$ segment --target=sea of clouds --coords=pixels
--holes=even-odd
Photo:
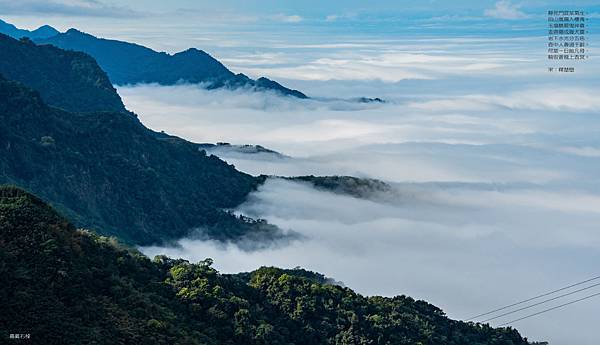
[[[259,67],[244,55],[230,57],[236,68],[252,75],[287,76],[286,84],[307,92],[315,99],[301,100],[245,90],[206,90],[194,85],[159,86],[155,85],[126,86],[118,89],[128,108],[136,112],[145,125],[198,142],[229,142],[237,144],[258,144],[285,154],[243,153],[221,147],[212,152],[247,173],[285,176],[312,175],[348,175],[381,179],[392,187],[365,200],[317,189],[307,184],[272,177],[235,210],[239,213],[259,218],[302,235],[302,239],[254,251],[195,238],[181,239],[178,247],[142,247],[148,255],[165,254],[195,261],[214,257],[216,267],[225,272],[250,271],[262,266],[302,267],[323,273],[364,294],[411,295],[442,307],[451,317],[461,319],[596,275],[600,248],[600,85],[584,71],[597,71],[597,62],[592,58],[578,75],[548,75],[543,55],[530,52],[517,59],[509,53],[537,39],[494,42],[475,40],[437,42],[428,40],[407,45],[297,47],[288,54],[268,55]],[[550,340],[552,344],[596,344],[597,301],[592,300],[514,324],[524,335],[537,340]],[[386,103],[357,103],[352,99],[361,96],[385,98]],[[310,49],[309,60],[298,61],[298,50]],[[517,314],[491,322],[496,325],[524,314]],[[480,50],[470,55],[469,44]]]

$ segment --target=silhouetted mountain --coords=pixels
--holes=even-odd
[[[67,32],[50,37],[37,39],[35,41],[40,44],[51,44],[64,49],[82,51],[94,57],[98,63],[107,73],[112,83],[119,85],[143,83],[156,83],[164,85],[172,85],[179,82],[198,83],[203,83],[210,89],[225,87],[230,88],[247,88],[257,90],[269,90],[300,98],[307,98],[304,94],[296,90],[289,89],[267,78],[260,78],[255,81],[242,74],[234,74],[221,63],[202,50],[193,48],[172,55],[162,52],[158,52],[140,45],[121,41],[98,38],[92,35],[70,28]]]
[[[223,153],[255,154],[267,154],[277,158],[287,158],[288,156],[273,150],[264,147],[260,145],[251,145],[247,144],[237,145],[233,145],[229,143],[221,142],[217,142],[216,144],[208,143],[202,143],[197,145],[201,148],[205,150],[218,156]]]
[[[264,77],[261,77],[256,80],[254,84],[256,88],[261,89],[265,89],[278,91],[282,93],[294,96],[300,98],[308,98],[304,94],[296,90],[291,90],[274,81]]]
[[[17,39],[21,38],[26,37],[33,39],[40,38],[45,38],[53,36],[59,34],[59,31],[48,25],[44,25],[35,30],[31,31],[23,29],[19,29],[13,25],[0,20],[0,33],[10,36]]]
[[[502,345],[528,345],[527,340],[522,338],[516,330],[450,320],[434,305],[404,296],[392,297],[365,297],[349,289],[332,283],[322,275],[301,269],[261,268],[253,272],[234,275],[223,275],[211,267],[212,259],[207,259],[195,264],[158,255],[153,261],[138,252],[121,245],[113,239],[96,236],[84,230],[78,230],[38,198],[15,187],[0,186],[0,274],[3,278],[0,293],[0,338],[2,343],[22,342],[53,345],[90,344],[215,344],[248,345],[334,344],[347,345],[361,344]],[[29,334],[30,339],[23,341],[8,338],[10,333]]]
[[[364,97],[360,97],[352,100],[355,100],[356,102],[363,103],[386,103],[386,101],[382,99],[377,97],[375,98]]]
[[[164,140],[156,133],[144,127],[131,112],[69,112],[47,106],[37,92],[0,77],[0,183],[11,183],[28,189],[50,201],[79,225],[102,230],[134,243],[148,244],[189,235],[192,230],[219,240],[227,240],[251,237],[255,239],[264,234],[271,240],[277,236],[278,229],[263,222],[234,216],[222,210],[237,206],[262,180],[237,171],[231,166],[214,156],[208,156],[195,144],[182,140]],[[42,63],[36,67],[39,71],[68,62],[72,54],[84,55],[80,53],[65,53],[48,59],[53,60],[50,64]],[[24,54],[35,54],[39,48],[30,43],[18,43],[25,47]],[[51,51],[59,51],[58,48],[43,47]],[[57,88],[62,86],[53,80]],[[4,54],[0,60],[5,63]]]
[[[72,111],[125,111],[124,105],[104,71],[102,71],[93,58],[86,54],[81,52],[66,51],[52,46],[39,46],[27,39],[17,40],[0,33],[0,73],[9,79],[21,82],[40,93],[45,102],[50,105]]]

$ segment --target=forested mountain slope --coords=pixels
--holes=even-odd
[[[27,39],[17,40],[0,33],[0,74],[9,79],[18,81],[39,92],[45,102],[50,105],[72,111],[125,111],[125,108],[119,96],[106,75],[93,58],[84,53],[63,50],[52,46],[38,46]]]
[[[240,219],[222,210],[234,207],[244,201],[246,197],[262,180],[240,172],[215,156],[209,156],[195,144],[182,140],[161,140],[155,133],[143,126],[131,112],[69,112],[46,105],[38,93],[20,84],[0,77],[0,183],[11,183],[26,188],[54,204],[78,225],[98,229],[132,243],[147,244],[183,237],[198,227],[214,238],[223,240],[237,238],[255,230],[265,231],[274,230],[268,225]]]
[[[528,344],[516,330],[450,320],[436,306],[404,296],[391,298],[362,296],[347,288],[331,284],[322,275],[299,269],[289,270],[265,267],[250,273],[234,275],[223,275],[211,267],[211,259],[194,264],[159,256],[152,260],[109,239],[78,230],[37,197],[14,187],[0,186],[0,271],[3,287],[0,291],[0,337],[8,343],[9,333],[30,334],[32,344],[270,344],[374,344],[505,345]]]

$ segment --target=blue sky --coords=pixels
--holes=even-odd
[[[281,13],[289,15],[298,15],[304,18],[313,19],[323,18],[330,15],[342,16],[346,15],[367,14],[384,17],[389,15],[402,16],[413,15],[426,16],[453,15],[464,15],[475,16],[482,15],[486,10],[494,8],[498,0],[471,1],[454,1],[450,2],[438,0],[420,1],[360,1],[356,0],[330,1],[309,0],[301,1],[278,0],[246,1],[241,0],[203,1],[186,0],[160,1],[131,0],[127,1],[107,0],[52,0],[48,1],[30,0],[16,1],[4,1],[0,2],[1,9],[6,13],[32,13],[38,11],[44,11],[48,14],[73,14],[103,16],[120,16],[118,9],[124,9],[141,14],[147,13],[162,14],[179,9],[187,9],[209,11],[226,11],[258,16]],[[565,7],[565,1],[514,1],[509,3],[509,7],[515,6],[525,13],[532,14],[554,7]],[[569,1],[568,7],[572,8],[577,7],[593,10],[599,7],[598,1],[580,0]]]
[[[566,8],[563,1],[529,1],[507,0],[465,1],[354,1],[274,1],[243,1],[239,0],[207,1],[175,0],[171,1],[61,0],[42,1],[38,0],[0,0],[0,18],[24,28],[32,29],[44,24],[49,24],[62,31],[74,27],[97,36],[124,40],[142,44],[161,51],[174,52],[193,47],[203,49],[220,58],[232,58],[242,50],[268,50],[283,44],[347,43],[354,40],[398,40],[418,37],[439,38],[472,37],[545,37],[546,10]],[[591,35],[599,31],[600,5],[597,1],[570,1],[568,9],[582,9],[588,12]]]
[[[277,29],[284,32],[302,29],[317,28],[321,30],[341,30],[354,33],[401,33],[405,32],[427,34],[506,34],[521,31],[532,32],[532,23],[543,21],[545,12],[549,9],[565,9],[565,1],[519,1],[503,0],[469,1],[360,1],[356,0],[342,1],[278,1],[274,0],[258,1],[225,0],[221,1],[193,1],[189,0],[159,1],[132,0],[128,1],[104,0],[52,0],[48,1],[30,0],[15,1],[0,0],[0,13],[22,25],[34,26],[46,21],[62,29],[76,25],[94,27],[96,22],[111,23],[120,26],[138,27],[144,25],[152,25],[156,27],[191,27],[214,26],[245,30]],[[579,0],[569,2],[568,9],[582,9],[587,11],[596,18],[600,12],[600,4],[596,1]]]

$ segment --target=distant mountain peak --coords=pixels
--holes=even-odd
[[[200,57],[204,57],[202,58],[208,57],[217,61],[216,59],[215,59],[209,54],[202,50],[195,48],[189,48],[185,50],[174,54],[171,56],[177,56]]]
[[[69,28],[65,33],[65,34],[70,35],[82,35],[93,36],[91,35],[86,33],[75,28]]]
[[[41,26],[32,32],[37,33],[38,38],[41,34],[42,35],[46,37],[50,37],[59,34],[60,32],[53,27],[49,25],[45,25]]]
[[[207,52],[193,47],[171,55],[163,52],[158,52],[146,47],[137,44],[115,40],[99,38],[72,28],[63,33],[52,37],[33,40],[39,44],[51,44],[63,49],[85,52],[95,58],[98,63],[107,73],[112,83],[119,85],[147,83],[156,83],[164,85],[172,85],[182,82],[207,84],[210,89],[223,88],[242,88],[259,91],[273,91],[283,95],[301,98],[309,98],[301,92],[288,88],[276,82],[266,78],[252,79],[243,74],[235,74]]]
[[[93,57],[107,74],[111,82],[118,85],[149,83],[156,83],[164,85],[173,85],[183,81],[194,84],[199,83],[209,85],[208,88],[213,89],[225,87],[231,89],[240,88],[259,91],[272,91],[282,95],[295,97],[303,99],[308,97],[303,93],[297,90],[290,89],[268,78],[262,77],[255,80],[241,73],[235,74],[206,51],[193,47],[171,55],[164,52],[158,52],[146,47],[136,44],[122,41],[100,38],[75,28],[69,28],[64,34],[49,25],[44,25],[33,31],[19,29],[13,25],[0,20],[0,33],[19,39],[27,37],[37,44],[50,44],[63,49],[84,52]]]
[[[287,95],[293,96],[302,99],[309,98],[304,94],[297,90],[289,89],[285,87],[277,82],[272,80],[265,77],[259,77],[255,82],[255,87],[260,90],[262,89],[280,91],[281,93],[283,89],[287,90]]]
[[[202,50],[192,47],[193,48],[189,48],[182,52],[187,53],[197,53],[208,54]]]
[[[24,37],[28,37],[32,39],[41,38],[46,38],[54,36],[60,33],[59,31],[52,27],[48,25],[44,25],[32,31],[24,29],[20,29],[15,26],[0,19],[0,33],[10,36],[14,38],[19,39]]]

